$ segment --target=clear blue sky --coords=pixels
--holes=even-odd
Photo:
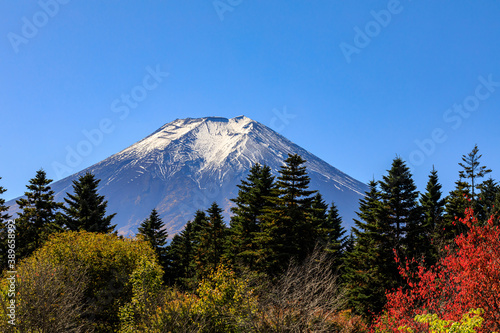
[[[458,176],[460,157],[478,144],[485,164],[494,170],[492,177],[500,179],[499,129],[500,115],[500,2],[408,0],[400,1],[294,1],[207,0],[199,1],[94,1],[43,0],[38,1],[2,1],[0,7],[3,17],[0,23],[0,167],[1,185],[8,189],[3,198],[9,199],[23,194],[27,183],[42,166],[55,181],[66,174],[55,171],[54,164],[76,172],[120,151],[176,118],[212,116],[232,117],[243,114],[271,127],[339,169],[364,182],[383,176],[397,154],[410,161],[418,188],[423,191],[430,169],[435,165],[446,190],[450,190]],[[67,163],[68,148],[83,153]],[[84,130],[94,134],[94,143],[85,143]],[[420,149],[415,140],[426,144]]]

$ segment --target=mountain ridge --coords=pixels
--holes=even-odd
[[[269,165],[276,176],[287,154],[297,153],[307,160],[306,165],[311,181],[311,189],[321,191],[327,203],[334,201],[338,207],[346,225],[350,225],[359,200],[367,189],[366,185],[358,181],[327,163],[268,127],[243,115],[234,118],[212,117],[177,119],[164,125],[143,139],[97,163],[79,172],[51,184],[56,194],[56,200],[61,201],[66,192],[72,193],[72,181],[86,172],[92,172],[100,180],[99,191],[109,201],[108,213],[118,212],[114,222],[118,224],[120,233],[125,234],[133,233],[139,224],[153,208],[157,209],[171,234],[179,232],[197,209],[207,209],[211,202],[216,201],[223,207],[227,223],[231,204],[230,199],[236,197],[238,190],[236,186],[246,175],[253,164],[258,163]],[[8,210],[14,213],[15,205]],[[12,205],[12,200],[6,204]]]

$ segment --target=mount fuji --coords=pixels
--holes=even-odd
[[[108,201],[108,214],[118,212],[112,223],[117,223],[119,233],[128,235],[136,232],[138,225],[148,216],[152,209],[156,208],[164,222],[170,235],[178,233],[198,209],[206,210],[214,200],[224,209],[226,222],[229,222],[229,210],[232,205],[231,198],[235,198],[238,192],[237,184],[246,177],[250,168],[256,163],[266,164],[271,167],[273,174],[277,174],[288,154],[300,154],[306,161],[307,172],[311,179],[310,188],[320,192],[327,203],[335,202],[347,228],[351,226],[359,200],[367,189],[365,184],[356,180],[300,147],[266,126],[244,116],[240,116],[230,119],[214,117],[178,119],[163,126],[149,136],[118,153],[77,173],[51,184],[57,201],[62,201],[67,192],[72,193],[72,181],[87,172],[91,172],[100,180],[99,191]],[[11,214],[18,210],[14,200],[7,203]]]

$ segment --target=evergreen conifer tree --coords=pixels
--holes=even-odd
[[[328,206],[321,195],[318,191],[313,197],[311,204],[311,221],[315,236],[316,240],[320,246],[327,248],[331,244],[331,240],[330,235],[332,230],[328,226],[327,222],[328,212]]]
[[[183,264],[184,255],[183,240],[185,239],[181,234],[186,231],[187,227],[191,225],[191,221],[188,221],[181,233],[174,235],[170,244],[167,248],[166,256],[167,260],[167,267],[165,271],[164,279],[167,284],[172,286],[181,284],[181,280],[185,277],[185,267]]]
[[[337,270],[337,273],[341,279],[345,272],[344,263],[344,259],[348,251],[348,247],[354,245],[348,243],[349,239],[346,235],[345,237],[346,231],[342,225],[342,219],[334,202],[332,202],[327,214],[324,227],[320,230],[327,231],[324,234],[326,241],[326,250],[331,254],[333,262],[332,267]],[[351,237],[351,243],[353,240]]]
[[[354,244],[351,251],[346,253],[345,262],[345,272],[343,276],[347,290],[349,307],[357,314],[367,317],[382,310],[385,303],[385,290],[395,286],[392,276],[393,255],[388,236],[382,232],[380,217],[382,208],[381,197],[377,181],[373,180],[368,184],[369,189],[360,201],[358,219],[354,219],[355,227],[351,228],[354,235]],[[390,272],[385,269],[391,267]]]
[[[195,214],[195,216],[192,222],[193,245],[197,245],[199,242],[199,238],[201,233],[207,226],[208,217],[205,212],[201,210],[197,210]]]
[[[342,219],[339,214],[338,210],[334,202],[332,202],[328,211],[327,219],[326,220],[327,230],[330,230],[328,235],[330,244],[329,246],[338,257],[340,257],[345,249],[346,245],[347,238],[345,235],[346,231],[342,225]]]
[[[21,211],[16,221],[16,227],[17,233],[16,242],[19,246],[16,255],[20,258],[28,256],[44,242],[51,233],[63,230],[58,215],[58,211],[63,205],[54,201],[54,193],[49,185],[53,181],[47,178],[44,169],[37,170],[36,176],[29,181],[30,184],[25,187],[29,190],[25,192],[25,197],[16,201]]]
[[[345,265],[346,259],[353,251],[355,246],[355,239],[352,229],[348,237],[347,235],[346,238],[344,249],[343,261],[343,265]]]
[[[156,209],[153,209],[149,217],[142,222],[138,229],[138,234],[143,236],[144,240],[149,242],[155,251],[158,257],[160,264],[164,267],[166,267],[166,250],[165,246],[167,242],[168,234],[165,228],[165,226],[158,213]]]
[[[342,219],[334,202],[332,202],[329,208],[322,198],[321,194],[317,193],[313,199],[312,205],[314,228],[317,235],[319,244],[332,255],[332,257],[336,262],[333,266],[338,269],[341,263],[341,258],[345,249],[347,237],[345,235],[346,232],[342,225]]]
[[[310,180],[304,165],[305,161],[299,155],[289,155],[281,169],[277,182],[278,196],[272,200],[275,206],[263,216],[263,229],[259,239],[266,243],[262,248],[267,273],[274,276],[286,268],[291,258],[295,258],[300,261],[314,248],[316,238],[312,216],[312,204],[314,191],[308,190]]]
[[[313,231],[315,238],[316,245],[321,247],[328,252],[334,263],[332,267],[338,271],[342,265],[344,252],[346,248],[347,237],[344,236],[346,232],[342,225],[342,219],[334,202],[331,203],[330,208],[328,207],[320,193],[316,193],[313,198],[311,206],[312,210],[311,214]]]
[[[445,201],[442,197],[441,184],[439,183],[437,171],[433,168],[430,174],[425,193],[421,195],[420,202],[423,215],[423,233],[424,239],[422,244],[429,244],[423,247],[427,265],[432,265],[436,263],[438,259],[438,249],[440,248],[441,234],[442,234],[440,228],[443,224],[443,217]]]
[[[459,172],[460,178],[466,179],[470,179],[470,184],[469,189],[471,193],[471,199],[474,203],[476,199],[476,191],[478,183],[478,179],[483,177],[492,171],[485,166],[481,166],[479,161],[482,156],[479,152],[478,146],[476,144],[472,151],[467,155],[463,155],[462,158],[463,163],[458,164],[464,169]]]
[[[193,221],[188,221],[183,230],[178,234],[174,236],[170,245],[167,250],[168,266],[166,273],[166,280],[171,284],[176,284],[187,289],[193,289],[196,285],[196,273],[197,265],[195,260],[201,233],[207,227],[207,217],[204,211],[198,210],[195,214]]]
[[[443,219],[443,225],[438,229],[441,235],[441,239],[440,243],[442,247],[454,244],[453,240],[458,235],[467,231],[466,225],[460,222],[459,219],[464,218],[466,209],[472,206],[471,199],[471,195],[468,184],[460,179],[456,182],[456,188],[451,191],[447,197],[446,197],[445,212]]]
[[[392,240],[392,247],[401,259],[408,258],[418,258],[423,254],[421,248],[423,231],[421,213],[417,201],[419,194],[417,191],[409,169],[401,158],[397,157],[393,161],[391,168],[380,183],[383,205],[383,221],[387,229],[388,235]]]
[[[261,217],[265,212],[273,207],[271,198],[275,193],[274,177],[271,173],[271,169],[266,165],[255,164],[251,169],[247,179],[242,181],[238,186],[239,190],[237,198],[231,200],[237,205],[230,210],[235,214],[231,217],[230,228],[230,239],[227,253],[227,257],[231,260],[236,267],[247,267],[252,270],[256,268],[256,263],[259,259],[259,244],[257,235],[261,230]]]
[[[185,281],[188,277],[192,277],[195,275],[190,273],[190,269],[193,258],[194,252],[192,247],[193,243],[192,238],[192,222],[188,221],[184,228],[180,233],[175,235],[167,249],[167,260],[168,266],[165,272],[165,280],[171,285],[175,284],[185,286]]]
[[[480,184],[476,187],[480,190],[476,204],[476,214],[480,223],[485,223],[489,219],[491,215],[495,214],[496,210],[495,202],[497,197],[500,192],[500,187],[491,177]]]
[[[96,179],[94,175],[90,173],[86,174],[73,181],[73,188],[74,194],[67,193],[68,198],[64,199],[68,206],[63,207],[64,213],[64,220],[66,225],[69,230],[77,231],[82,230],[92,232],[109,233],[113,232],[116,225],[111,225],[111,221],[116,213],[106,216],[107,202],[104,197],[98,194],[98,185],[100,180]]]
[[[215,270],[219,264],[225,251],[227,236],[227,228],[224,223],[221,215],[222,211],[215,201],[207,211],[207,218],[206,223],[203,229],[201,229],[198,235],[198,242],[194,259],[197,265],[197,274],[200,274],[202,277]]]
[[[398,157],[393,161],[391,168],[379,183],[381,190],[379,191],[376,181],[370,181],[369,190],[364,198],[360,200],[359,220],[355,220],[355,226],[353,230],[355,237],[355,242],[353,250],[349,252],[345,261],[345,271],[344,278],[348,287],[348,294],[349,303],[356,313],[366,316],[381,311],[385,303],[385,291],[398,286],[402,283],[394,256],[395,254],[401,259],[408,257],[416,257],[420,255],[422,225],[420,209],[417,204],[418,193],[408,168],[402,159]]]

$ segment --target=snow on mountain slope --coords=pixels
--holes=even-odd
[[[218,202],[225,211],[227,220],[231,204],[230,199],[237,195],[237,185],[247,174],[252,165],[259,163],[269,165],[276,175],[287,155],[297,153],[307,160],[306,164],[311,181],[311,188],[320,191],[328,202],[335,201],[344,219],[346,226],[350,226],[359,200],[367,189],[366,185],[354,179],[303,149],[269,128],[244,116],[229,119],[216,117],[178,119],[165,125],[147,137],[122,151],[80,172],[52,184],[52,188],[56,193],[56,199],[61,201],[67,192],[72,192],[72,181],[89,170],[101,180],[99,191],[109,200],[108,212],[117,212],[114,222],[118,224],[120,232],[126,234],[135,233],[140,222],[147,217],[152,209],[156,208],[166,224],[171,235],[180,231],[197,209],[207,209],[213,201]],[[10,211],[15,211],[15,204]]]

